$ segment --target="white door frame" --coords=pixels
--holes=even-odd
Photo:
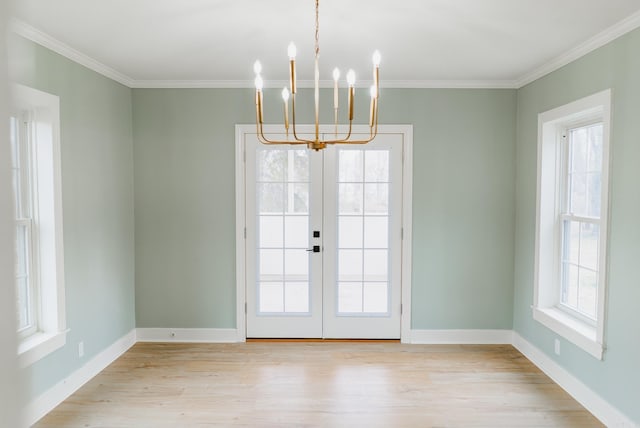
[[[411,320],[412,249],[412,191],[413,169],[413,125],[378,125],[378,134],[402,134],[403,141],[402,213],[402,255],[401,302],[402,306],[401,317],[401,342],[410,344]],[[244,151],[245,134],[256,134],[256,125],[237,124],[235,128],[235,157],[236,183],[235,187],[236,203],[236,322],[237,342],[246,342],[246,247],[245,243],[246,231],[246,214],[245,199],[246,185],[245,181],[246,155]],[[264,125],[264,133],[282,134],[283,125]],[[301,133],[307,132],[312,133],[315,129],[313,125],[297,125],[297,130]],[[353,133],[369,133],[369,126],[354,125]],[[325,129],[321,128],[320,132],[333,133],[335,129],[331,126]]]

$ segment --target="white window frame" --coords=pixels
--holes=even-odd
[[[18,329],[18,339],[23,339],[37,332],[39,316],[37,292],[39,288],[34,256],[37,251],[37,236],[34,236],[33,219],[34,208],[32,195],[33,191],[32,168],[31,131],[29,112],[18,111],[11,115],[15,122],[15,140],[16,145],[12,150],[17,151],[11,155],[17,159],[17,165],[12,165],[12,169],[17,169],[18,180],[15,198],[15,230],[21,227],[25,229],[24,255],[25,277],[27,281],[28,293],[28,305],[26,309],[30,319],[28,325]],[[16,270],[15,278],[16,282],[20,276]]]
[[[32,211],[31,216],[31,271],[34,281],[37,309],[37,327],[31,331],[29,335],[20,337],[18,348],[19,363],[22,367],[32,364],[65,345],[66,341],[65,289],[61,176],[60,130],[60,105],[59,97],[17,84],[12,87],[13,110],[21,113],[18,119],[28,121],[30,159],[30,194]]]
[[[611,106],[611,90],[606,90],[538,115],[537,209],[536,214],[535,267],[533,318],[550,329],[598,359],[602,359],[605,348],[604,335],[608,257],[609,165]],[[563,237],[562,230],[566,193],[566,147],[563,137],[568,129],[596,121],[603,123],[603,159],[601,185],[601,204],[600,229],[597,316],[595,322],[570,310],[561,303],[561,264]]]

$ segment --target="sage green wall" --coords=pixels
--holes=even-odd
[[[413,265],[412,328],[419,329],[511,329],[513,310],[513,263],[516,90],[404,90],[386,89],[381,93],[380,122],[414,125]],[[136,315],[138,327],[235,328],[235,124],[254,122],[254,95],[251,89],[133,89],[135,181],[136,284]],[[266,121],[275,123],[280,119],[281,103],[277,90],[266,90]],[[312,93],[303,89],[299,97],[299,123],[311,123]],[[368,110],[366,90],[358,93],[360,104],[356,105],[360,124],[367,120]],[[329,122],[332,118],[330,93],[322,90],[323,116]]]
[[[635,30],[553,73],[521,89],[518,93],[517,170],[516,205],[514,327],[516,332],[533,344],[616,407],[640,424],[640,338],[639,334],[640,314],[638,307],[640,300],[640,198],[639,194],[640,166],[640,30]],[[533,296],[536,197],[537,114],[597,92],[612,87],[612,110],[609,253],[608,298],[605,332],[606,350],[603,362],[599,361],[562,339],[560,356],[554,356],[553,345],[556,335],[532,319],[531,307]]]
[[[16,36],[10,40],[11,79],[15,81],[60,97],[63,213],[67,328],[70,328],[65,346],[24,370],[28,393],[27,399],[31,400],[79,368],[89,360],[135,327],[134,304],[134,263],[133,160],[131,90],[34,43]],[[85,355],[82,359],[78,357],[78,344],[84,341]]]
[[[16,352],[16,331],[14,283],[15,279],[13,274],[14,266],[14,224],[13,199],[11,181],[10,151],[8,121],[1,119],[0,124],[0,340],[2,344],[0,348],[0,413],[4,426],[21,428],[23,425],[19,419],[19,409],[21,404],[23,388],[18,375]],[[0,118],[8,118],[7,47],[5,37],[11,1],[0,2]]]

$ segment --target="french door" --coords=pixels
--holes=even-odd
[[[338,145],[316,152],[302,146],[262,145],[254,134],[246,133],[243,138],[245,167],[245,253],[246,337],[299,338],[399,338],[401,318],[402,246],[402,166],[403,139],[401,134],[379,134],[374,141],[366,145]]]

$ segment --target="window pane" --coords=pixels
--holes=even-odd
[[[24,329],[30,326],[31,323],[30,318],[30,308],[28,284],[28,278],[24,277],[18,277],[16,280],[17,313],[18,326],[18,330]]]
[[[389,150],[369,150],[365,152],[365,181],[370,182],[389,182]]]
[[[587,215],[591,217],[599,218],[601,210],[601,173],[597,172],[587,174],[587,195],[586,199],[587,211]]]
[[[343,313],[361,313],[363,309],[362,295],[363,291],[363,285],[359,282],[340,282],[338,285],[338,312]]]
[[[602,171],[603,147],[603,124],[597,124],[589,128],[589,152],[588,171]]]
[[[363,182],[363,150],[339,150],[338,154],[339,158],[338,168],[338,182]]]
[[[309,287],[308,282],[285,282],[285,288],[284,311],[290,313],[305,313],[309,312]]]
[[[579,264],[580,232],[580,223],[572,221],[566,220],[563,221],[564,233],[564,243],[562,260],[570,262],[574,264]]]
[[[338,244],[340,248],[362,248],[363,244],[363,218],[359,216],[355,217],[347,216],[339,216]]]
[[[16,228],[15,255],[15,274],[18,276],[26,276],[28,273],[28,228],[23,225],[18,225]]]
[[[585,223],[580,223],[580,251],[579,264],[584,267],[594,270],[598,270],[599,231],[599,227],[597,224]]]
[[[570,307],[577,308],[578,292],[578,267],[576,266],[565,263],[564,265],[562,303],[569,305]]]
[[[572,129],[569,136],[570,140],[571,160],[571,172],[581,172],[583,173],[587,171],[587,151],[588,147],[587,142],[588,133],[585,127]]]
[[[579,295],[578,310],[595,319],[596,315],[597,287],[597,276],[596,272],[586,269],[581,268],[579,276]]]
[[[583,216],[587,216],[587,203],[586,199],[587,195],[586,193],[587,189],[587,178],[588,174],[584,173],[572,173],[570,180],[570,213],[574,215]]]
[[[268,149],[266,150],[258,150],[257,161],[257,180],[260,182],[283,182],[285,178],[285,173],[287,166],[287,150],[276,150]]]

